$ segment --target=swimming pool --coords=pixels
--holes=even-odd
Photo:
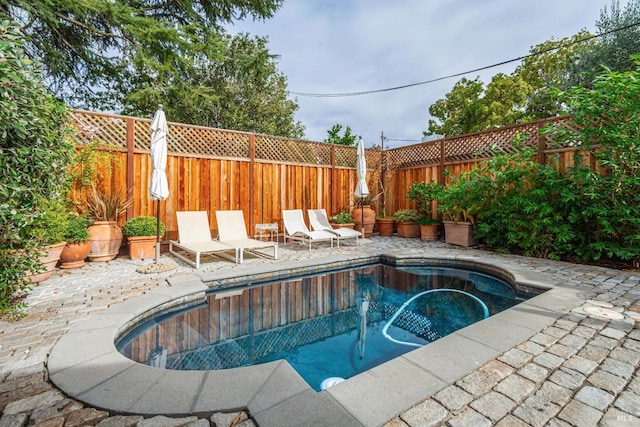
[[[395,268],[388,265],[378,264],[355,269],[336,271],[246,287],[226,290],[208,295],[204,304],[157,314],[119,339],[117,345],[119,351],[130,359],[156,367],[181,370],[218,370],[259,364],[284,359],[318,392],[327,378],[349,378],[519,303],[531,296],[515,288],[499,277],[471,270],[447,267],[425,266]]]

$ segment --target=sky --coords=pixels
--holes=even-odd
[[[286,0],[273,18],[265,21],[238,21],[226,28],[232,35],[241,32],[268,37],[269,52],[278,56],[277,69],[287,77],[289,92],[331,94],[378,90],[431,80],[488,66],[527,55],[531,47],[552,39],[557,40],[574,35],[583,29],[596,33],[596,23],[604,6],[609,7],[611,0],[365,0]],[[362,136],[367,147],[380,144],[384,133],[384,148],[419,143],[428,127],[429,106],[445,96],[462,77],[473,79],[477,77],[486,84],[499,72],[511,74],[521,61],[409,88],[359,96],[335,97],[312,97],[289,94],[300,106],[294,118],[306,126],[306,139],[323,142],[334,123],[351,127],[353,134]],[[620,0],[623,9],[626,1]]]

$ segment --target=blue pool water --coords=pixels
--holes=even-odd
[[[133,360],[159,367],[183,370],[220,369],[259,364],[284,358],[317,391],[323,380],[332,377],[348,378],[512,306],[531,296],[519,294],[512,286],[496,277],[477,272],[452,268],[433,268],[417,267],[395,268],[381,264],[361,268],[219,292],[208,296],[206,303],[198,307],[162,314],[132,330],[117,343],[119,351]]]

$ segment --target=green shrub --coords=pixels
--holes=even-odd
[[[128,237],[151,236],[156,236],[157,232],[157,218],[150,216],[139,216],[126,221],[122,229],[123,235]],[[165,225],[160,221],[160,236],[164,235],[165,231]]]
[[[417,202],[417,210],[420,216],[426,218],[430,218],[432,215],[432,202],[441,198],[443,191],[442,185],[435,181],[431,181],[430,183],[415,181],[409,188],[406,199]]]
[[[37,238],[55,240],[48,236],[35,236],[22,230],[26,227],[36,228],[36,223],[44,214],[38,207],[41,199],[58,200],[65,198],[69,187],[68,169],[74,154],[74,148],[70,138],[69,115],[66,107],[47,92],[42,82],[42,67],[28,58],[24,48],[25,40],[19,26],[6,20],[4,16],[0,15],[0,78],[2,82],[2,95],[0,99],[0,202],[0,244],[0,310],[7,311],[16,303],[18,296],[31,285],[24,278],[28,271],[36,272],[43,268],[37,260]],[[26,251],[15,253],[16,248],[21,248]]]
[[[394,220],[397,222],[418,222],[420,216],[416,210],[412,209],[402,209],[404,210],[399,210],[394,213]]]
[[[67,222],[67,226],[64,235],[64,240],[68,243],[72,244],[85,242],[85,241],[89,240],[89,233],[88,228],[91,222],[85,217],[73,214],[69,214]]]
[[[506,252],[515,249],[522,251],[529,256],[557,259],[570,252],[575,239],[575,233],[571,224],[568,220],[569,205],[565,202],[574,189],[572,182],[566,174],[560,172],[551,164],[542,165],[534,161],[535,151],[531,148],[522,146],[516,141],[509,153],[496,153],[490,160],[483,162],[480,168],[469,174],[470,180],[475,187],[473,196],[480,201],[477,213],[476,237]]]
[[[344,211],[343,211],[338,214],[329,218],[330,221],[337,224],[344,224],[351,223],[353,222],[352,218],[351,213]]]
[[[65,205],[61,201],[57,200],[40,199],[37,203],[36,212],[38,215],[34,217],[32,221],[20,230],[21,242],[35,241],[38,244],[44,246],[59,243],[64,241],[64,234],[67,227],[68,217]]]

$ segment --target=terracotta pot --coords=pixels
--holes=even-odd
[[[45,248],[45,252],[40,258],[40,262],[45,266],[46,270],[42,273],[32,274],[27,273],[27,279],[34,283],[38,283],[42,281],[46,280],[51,277],[52,273],[55,268],[58,261],[60,257],[60,255],[66,244],[66,242],[61,242],[61,243],[50,245]]]
[[[85,259],[88,255],[91,249],[91,244],[89,241],[77,243],[68,243],[61,252],[59,269],[72,269],[81,267],[85,265]]]
[[[364,237],[371,237],[375,223],[375,211],[370,205],[366,205],[362,207],[356,207],[352,210],[351,215],[352,219],[355,224],[355,230],[362,231],[363,219],[364,217]]]
[[[330,222],[330,224],[334,229],[339,228],[343,228],[354,229],[355,225],[355,223],[336,223]]]
[[[115,221],[95,221],[88,229],[90,237],[91,249],[88,256],[89,261],[98,262],[102,262],[112,260],[118,255],[122,240],[122,231]]]
[[[150,259],[155,257],[155,247],[157,240],[157,236],[133,236],[131,237],[127,237],[127,240],[129,248],[129,255],[131,259]]]
[[[440,224],[437,223],[435,224],[420,225],[420,236],[423,241],[437,241],[439,237],[440,231]]]
[[[394,231],[395,220],[392,218],[377,218],[376,221],[378,231],[380,236],[392,236]]]
[[[473,224],[466,222],[443,221],[445,232],[445,242],[451,244],[463,246],[472,246],[477,244],[474,234]]]
[[[420,225],[416,222],[397,222],[397,233],[399,237],[410,238],[420,237]]]

